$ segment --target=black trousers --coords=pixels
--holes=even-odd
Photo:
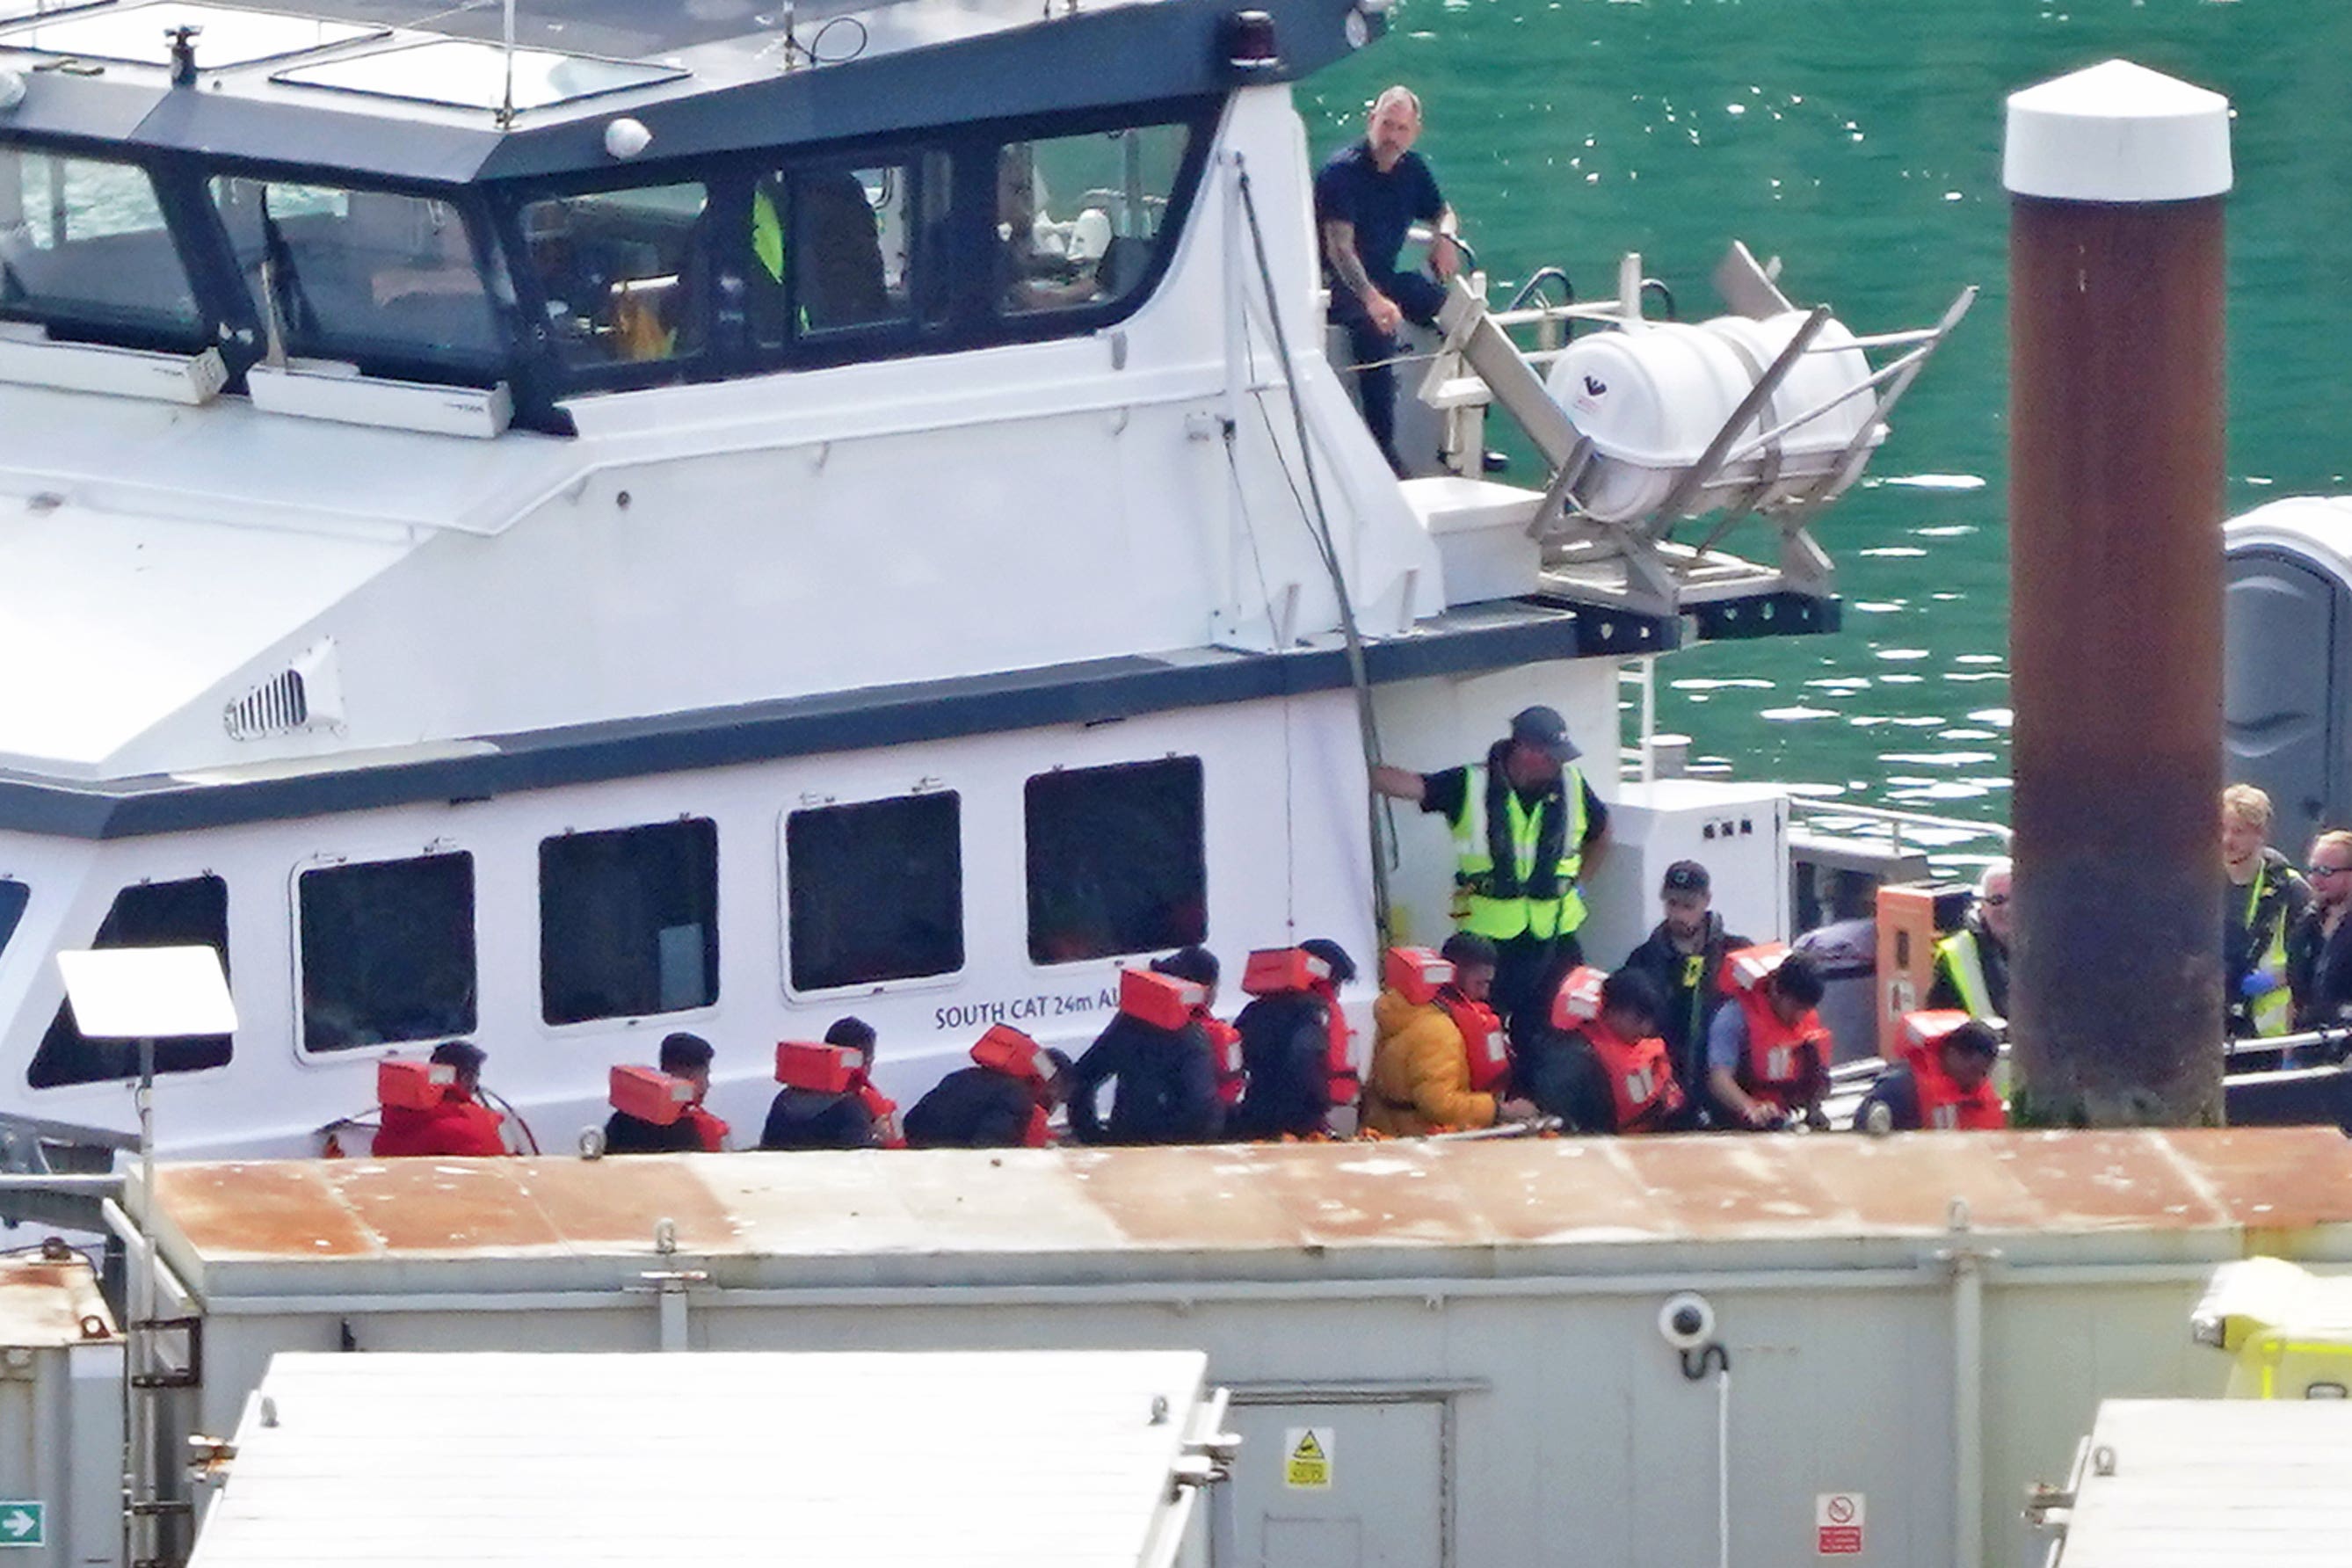
[[[1336,281],[1332,287],[1329,319],[1348,331],[1352,363],[1367,367],[1358,371],[1358,385],[1366,426],[1392,468],[1402,474],[1405,470],[1394,445],[1395,367],[1388,363],[1403,351],[1395,334],[1379,331],[1370,321],[1360,298]],[[1407,320],[1432,327],[1446,295],[1444,286],[1423,274],[1374,276],[1373,283],[1399,307]]]
[[[1560,980],[1583,961],[1579,937],[1572,931],[1549,939],[1526,934],[1496,942],[1498,961],[1492,994],[1492,1006],[1504,1018],[1509,1037],[1515,1045],[1548,1026],[1551,1003]]]

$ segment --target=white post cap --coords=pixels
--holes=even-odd
[[[2013,195],[2094,203],[2159,203],[2220,196],[2232,186],[2228,99],[2126,60],[2115,59],[2013,93],[2008,100],[2003,179]]]

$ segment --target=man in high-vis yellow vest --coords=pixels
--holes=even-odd
[[[1492,997],[1517,1040],[1526,1026],[1541,1026],[1549,1014],[1548,981],[1582,961],[1577,933],[1586,915],[1579,878],[1597,863],[1604,845],[1608,812],[1573,762],[1580,754],[1557,710],[1536,705],[1514,716],[1510,734],[1490,748],[1484,762],[1427,773],[1385,765],[1372,770],[1374,790],[1446,818],[1454,835],[1456,860],[1454,917],[1456,928],[1493,941],[1499,954]]]
[[[2283,854],[2266,843],[2273,820],[2273,805],[2265,791],[2240,783],[2222,792],[2221,828],[2224,868],[2223,914],[2224,999],[2228,1034],[2234,1038],[2280,1036],[2291,1031],[2293,1003],[2287,977],[2287,936],[2311,902],[2312,889]]]
[[[1936,944],[1934,977],[1925,1006],[1928,1010],[1958,1010],[2000,1027],[2005,1025],[2009,1006],[2010,946],[2014,920],[2011,863],[2005,858],[1990,862],[1979,876],[1973,905],[1960,928]]]

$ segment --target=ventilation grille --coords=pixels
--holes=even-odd
[[[342,718],[340,686],[332,642],[323,642],[301,652],[289,662],[289,666],[267,679],[224,709],[225,728],[233,739],[243,742],[340,725]]]

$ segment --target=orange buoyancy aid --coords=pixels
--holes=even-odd
[[[877,1146],[887,1149],[905,1149],[907,1145],[898,1121],[897,1102],[881,1093],[861,1070],[855,1075],[849,1090],[867,1113],[875,1129],[875,1140]]]
[[[1498,1016],[1486,1005],[1464,996],[1448,987],[1436,999],[1458,1029],[1463,1042],[1471,1090],[1479,1093],[1496,1093],[1508,1074],[1511,1064],[1507,1038]]]
[[[723,1152],[731,1130],[727,1122],[708,1110],[698,1101],[686,1106],[680,1118],[693,1127],[699,1141],[700,1149],[705,1152]]]
[[[1793,1026],[1782,1023],[1767,991],[1760,984],[1736,992],[1747,1027],[1747,1048],[1738,1077],[1749,1096],[1784,1109],[1809,1102],[1825,1079],[1831,1036],[1815,1011],[1808,1009]]]
[[[1310,984],[1307,991],[1320,999],[1325,1008],[1327,1040],[1324,1067],[1328,1100],[1332,1107],[1357,1103],[1361,1090],[1360,1074],[1354,1062],[1352,1048],[1353,1032],[1348,1022],[1334,983],[1326,978]]]
[[[1629,1042],[1614,1034],[1597,1019],[1584,1024],[1581,1030],[1608,1080],[1614,1108],[1616,1131],[1621,1133],[1655,1131],[1685,1104],[1685,1092],[1675,1076],[1668,1048],[1661,1037],[1653,1036]]]
[[[1012,1079],[1023,1085],[1034,1097],[1024,1132],[1022,1147],[1043,1148],[1050,1144],[1050,1114],[1045,1098],[1050,1091],[1056,1070],[1042,1047],[1032,1037],[1008,1025],[994,1025],[971,1049],[971,1055],[976,1065]]]
[[[1918,1102],[1919,1126],[1924,1130],[1999,1131],[2006,1127],[2006,1110],[1989,1075],[1972,1089],[1963,1089],[1944,1068],[1942,1055],[1945,1039],[1971,1021],[1971,1014],[1957,1010],[1912,1012],[1902,1018],[1903,1055],[1910,1069]]]
[[[1203,1006],[1193,1009],[1192,1019],[1202,1029],[1212,1052],[1217,1097],[1221,1103],[1229,1108],[1240,1102],[1247,1080],[1240,1032],[1231,1024],[1215,1017]]]

